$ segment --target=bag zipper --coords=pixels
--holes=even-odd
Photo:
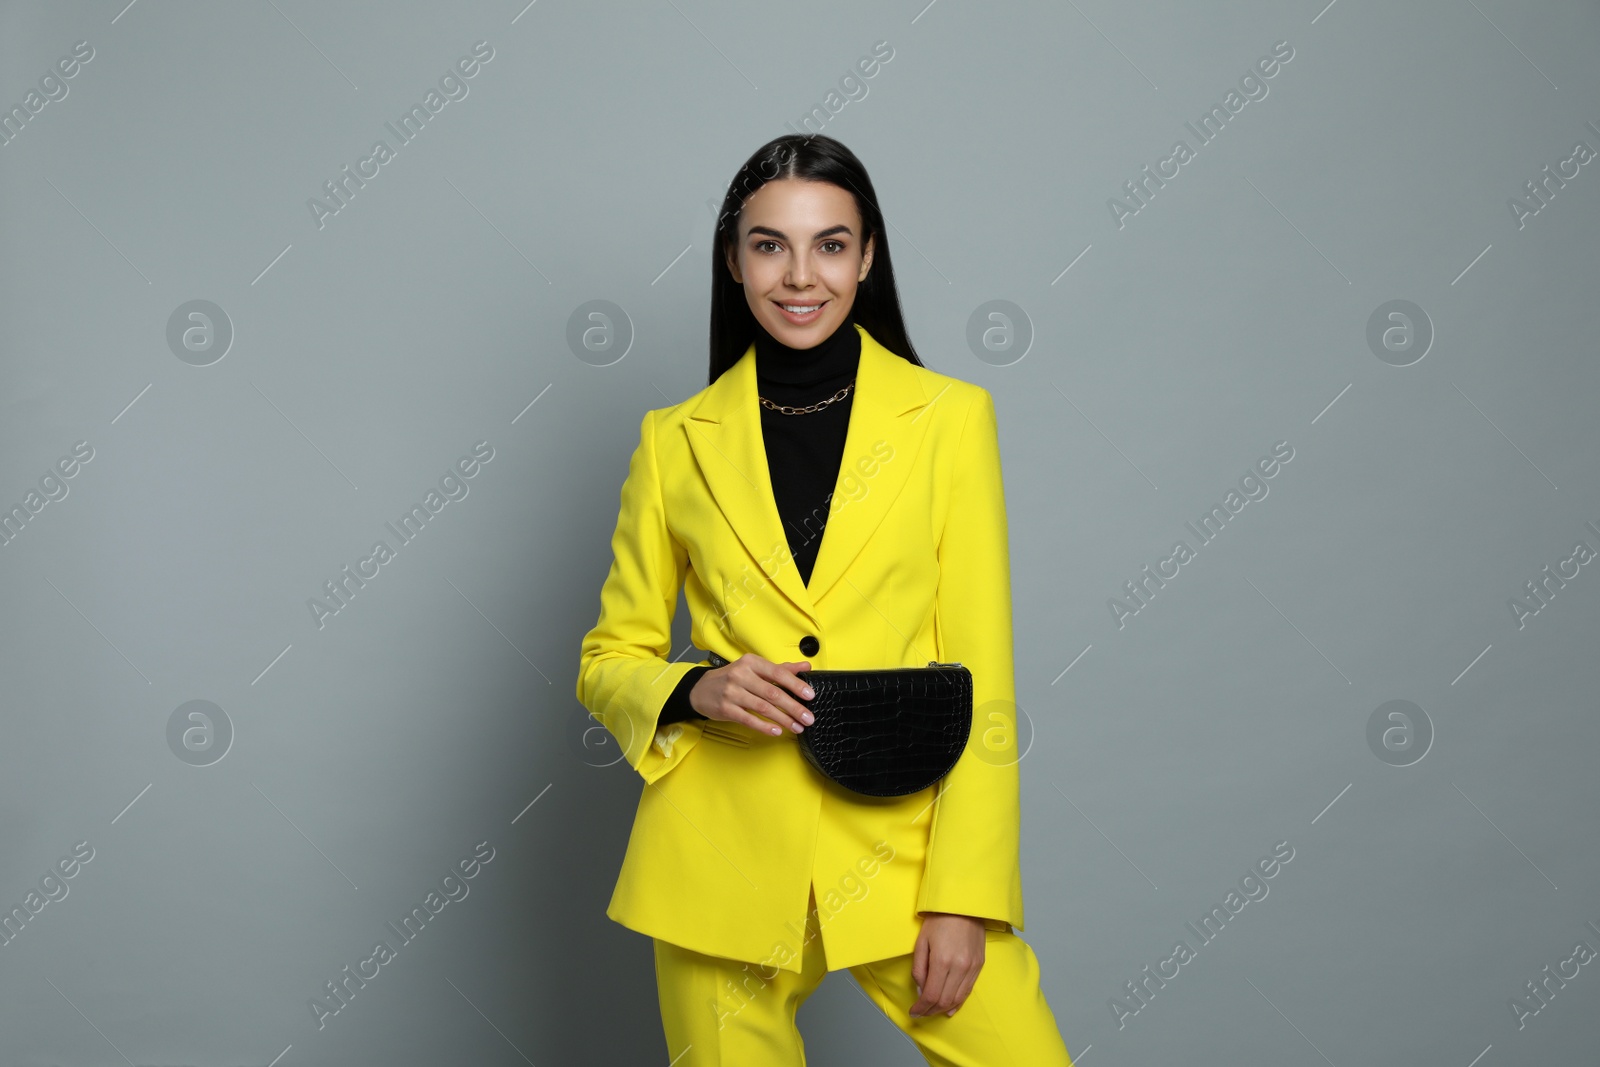
[[[714,668],[725,666],[730,662],[712,650],[707,656]],[[942,662],[934,660],[928,662],[927,667],[946,667],[963,666],[961,661]],[[896,669],[894,668],[882,668],[886,669]]]

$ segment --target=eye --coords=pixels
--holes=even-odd
[[[770,239],[764,239],[756,243],[755,247],[757,251],[764,251],[764,246],[769,245],[777,246],[777,242]]]
[[[843,251],[845,246],[839,241],[830,239],[824,242],[824,247],[831,245],[837,246],[838,251]]]

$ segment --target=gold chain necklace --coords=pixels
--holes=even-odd
[[[826,407],[848,395],[854,383],[853,379],[846,386],[842,388],[831,397],[815,404],[803,407],[796,407],[776,404],[764,397],[757,395],[761,405],[786,415],[793,415],[810,413]]]

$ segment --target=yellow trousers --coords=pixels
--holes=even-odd
[[[672,1067],[805,1067],[804,1045],[796,1025],[796,1011],[821,982],[826,972],[814,892],[810,903],[801,973],[699,953],[659,939],[653,939],[659,1002]],[[911,953],[848,968],[868,997],[914,1042],[926,1061],[936,1067],[1072,1067],[1052,1012],[1039,989],[1039,966],[1031,947],[1011,930],[985,930],[985,961],[967,999],[950,1017],[942,1013],[917,1017],[907,1014],[918,998]]]

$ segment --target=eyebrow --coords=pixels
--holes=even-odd
[[[788,241],[788,235],[779,230],[763,226],[752,226],[747,235],[761,234],[776,237]],[[847,225],[841,224],[819,231],[813,235],[813,240],[839,233],[852,234],[851,228]]]

